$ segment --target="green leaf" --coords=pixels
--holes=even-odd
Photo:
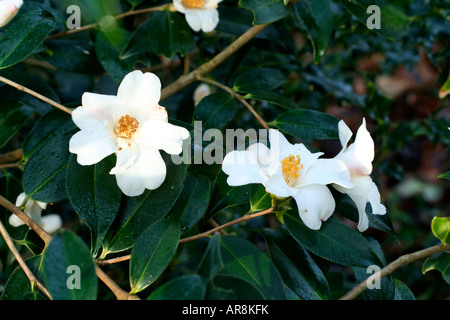
[[[424,274],[429,271],[432,270],[437,270],[441,272],[442,276],[446,283],[450,285],[450,253],[448,252],[442,252],[440,255],[434,258],[427,258],[423,264],[422,267],[422,273]]]
[[[49,12],[36,8],[27,10],[24,6],[21,11],[20,15],[16,21],[10,26],[0,39],[0,69],[8,67],[18,63],[26,58],[34,52],[42,43],[52,30],[55,24],[55,21]]]
[[[302,24],[306,30],[313,47],[315,63],[319,63],[331,38],[333,23],[332,24],[333,18],[329,0],[308,0],[297,2],[294,6],[294,10],[298,19]]]
[[[202,130],[206,130],[212,128],[218,129],[223,127],[236,116],[238,108],[234,98],[231,95],[224,92],[218,92],[209,95],[203,98],[197,105],[195,109],[193,117],[193,121],[202,121]]]
[[[193,41],[192,35],[189,27],[184,17],[168,10],[155,12],[151,19],[150,28],[150,42],[152,47],[156,54],[165,56],[169,59],[173,58],[174,54],[178,52],[182,55],[186,54],[189,50]]]
[[[115,165],[116,156],[112,155],[104,159],[98,163],[90,166],[82,166],[77,163],[76,155],[71,155],[68,164],[66,172],[66,188],[68,197],[76,213],[84,221],[91,231],[91,251],[95,257],[109,228],[112,224],[119,210],[122,193],[118,186],[114,175],[108,174]]]
[[[262,292],[266,299],[284,299],[284,291],[282,281],[275,267],[266,255],[260,251],[257,247],[247,240],[236,236],[227,235],[220,237],[221,251],[224,267],[220,274],[235,276],[251,283]]]
[[[256,92],[263,92],[272,90],[277,88],[283,85],[287,80],[283,73],[277,69],[269,68],[256,68],[258,69],[253,69],[240,74],[236,79],[234,85],[233,90],[243,93]]]
[[[181,226],[182,233],[183,233],[191,229],[201,218],[206,211],[209,201],[211,190],[211,185],[209,180],[206,176],[198,174],[188,174],[185,180],[183,190],[172,208],[168,216],[177,221],[178,221]]]
[[[166,216],[176,201],[182,190],[187,168],[187,164],[174,165],[169,156],[163,155],[167,168],[167,174],[164,183],[158,188],[154,190],[147,190],[141,196],[133,197],[123,197],[123,203],[115,221],[109,231],[104,241],[103,246],[104,254],[126,250],[132,247],[136,240],[145,229]]]
[[[450,92],[450,71],[449,74],[446,80],[442,86],[439,91],[439,97],[440,99],[444,99]],[[449,179],[448,177],[447,179]]]
[[[1,129],[0,134],[0,148],[2,148],[11,138],[15,136],[18,131],[24,126],[27,120],[33,114],[34,108],[27,104],[19,101],[4,101],[0,107],[0,125]]]
[[[55,234],[43,253],[42,270],[42,275],[43,283],[50,293],[53,299],[58,300],[93,300],[97,299],[98,283],[94,264],[89,249],[86,245],[78,236],[67,230],[62,229]]]
[[[371,245],[360,233],[353,229],[334,219],[329,219],[322,223],[320,230],[311,230],[299,219],[298,213],[293,210],[284,214],[284,221],[287,228],[291,235],[304,247],[311,252],[325,259],[345,266],[366,267],[372,265],[382,265],[379,259],[372,249]]]
[[[25,193],[35,200],[47,203],[56,202],[66,199],[65,184],[65,170],[70,155],[69,148],[69,139],[76,133],[77,129],[69,115],[63,113],[59,110],[53,109],[42,117],[37,122],[26,139],[23,149],[25,159],[28,159],[23,174],[23,185]]]
[[[339,119],[329,114],[323,113],[318,111],[305,109],[299,109],[297,110],[287,111],[276,118],[270,125],[274,125],[282,131],[293,136],[304,139],[315,139],[320,140],[335,139],[339,139],[338,126]]]
[[[239,0],[239,6],[246,9],[251,10],[254,16],[253,24],[256,25],[270,23],[274,22],[283,18],[287,16],[290,12],[289,8],[284,4],[284,0]]]
[[[248,94],[243,97],[246,99],[252,99],[261,101],[265,101],[288,110],[298,109],[298,108],[297,104],[288,98],[281,94],[275,92],[269,91],[264,91],[256,92],[256,91]]]
[[[150,295],[146,300],[203,300],[205,296],[206,292],[206,287],[201,276],[195,275],[185,275],[172,279],[160,286],[154,291]]]
[[[445,244],[450,244],[450,217],[434,217],[432,221],[431,226],[432,231],[436,238],[437,238]]]
[[[269,253],[285,284],[300,298],[306,300],[316,300],[329,299],[330,295],[330,289],[327,281],[322,271],[312,258],[308,252],[286,233],[280,230],[268,229],[263,229],[261,232],[265,238]]]
[[[213,300],[226,300],[230,299],[235,300],[265,300],[266,298],[262,292],[257,286],[254,282],[245,280],[239,277],[230,275],[218,274],[213,280],[208,288],[208,299]]]
[[[395,290],[394,299],[395,300],[415,300],[414,294],[411,291],[403,282],[397,279],[394,279]]]
[[[204,219],[207,220],[211,218],[215,214],[221,210],[231,207],[247,203],[249,202],[249,196],[252,185],[246,185],[233,187],[228,185],[226,181],[228,176],[221,170],[220,170],[215,179],[210,204]]]
[[[266,192],[265,187],[261,184],[255,184],[251,186],[250,195],[250,209],[249,213],[254,213],[252,212],[261,211],[270,208],[272,204],[272,198],[270,193]]]
[[[450,180],[450,171],[446,171],[448,172],[443,173],[438,176],[438,178]]]
[[[340,3],[364,25],[364,27],[367,27],[367,21],[372,15],[372,13],[367,13],[368,6],[374,5],[378,6],[380,10],[380,29],[374,29],[372,30],[390,39],[396,40],[400,40],[401,38],[406,32],[409,21],[408,18],[402,10],[387,0],[340,0]]]
[[[131,295],[141,291],[154,282],[163,272],[172,258],[177,248],[180,237],[180,227],[178,223],[169,219],[164,219],[150,226],[140,235],[135,244],[131,253],[130,264],[130,275]]]
[[[211,281],[216,275],[223,267],[223,261],[221,255],[220,241],[218,236],[214,236],[209,242],[206,250],[197,268],[197,273],[201,276],[208,281]]]

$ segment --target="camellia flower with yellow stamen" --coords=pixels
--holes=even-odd
[[[213,31],[219,22],[218,3],[223,0],[174,0],[173,3],[176,10],[184,14],[187,22],[192,29],[197,32],[201,30],[204,32],[208,32]]]
[[[327,185],[333,183],[345,188],[351,188],[350,174],[344,163],[337,159],[318,159],[323,153],[312,153],[302,144],[291,144],[278,130],[270,129],[269,134],[270,149],[265,145],[261,143],[252,144],[244,151],[232,151],[225,156],[222,167],[223,171],[228,175],[227,183],[232,186],[236,186],[254,183],[262,183],[268,192],[279,198],[293,197],[296,202],[300,217],[307,227],[316,230],[320,229],[322,221],[327,220],[335,210],[335,201]]]
[[[3,27],[9,23],[16,15],[23,4],[23,0],[0,0],[0,28]]]
[[[341,144],[343,148],[339,154],[335,158],[344,162],[351,174],[351,181],[355,187],[351,189],[345,189],[338,185],[333,186],[340,192],[348,194],[355,204],[358,210],[359,214],[358,230],[361,232],[365,231],[369,225],[368,217],[366,213],[366,205],[368,201],[371,205],[373,214],[384,215],[386,212],[386,208],[380,201],[380,194],[376,185],[369,176],[372,171],[372,163],[375,151],[374,142],[367,129],[365,119],[363,121],[357,132],[354,143],[347,145],[352,135],[351,131],[342,119],[338,124],[339,132],[339,136]]]
[[[189,138],[189,132],[184,128],[168,123],[167,110],[159,105],[161,89],[161,83],[158,77],[152,73],[143,73],[139,71],[133,71],[124,78],[119,87],[117,96],[91,93],[84,93],[82,97],[82,106],[74,110],[72,114],[73,121],[81,130],[72,137],[69,144],[70,152],[77,154],[77,162],[82,165],[93,165],[113,153],[117,155],[116,166],[109,172],[115,175],[118,185],[124,194],[131,196],[136,196],[141,194],[147,189],[153,190],[159,187],[166,178],[166,166],[158,150],[162,150],[172,155],[181,153],[183,140]]]

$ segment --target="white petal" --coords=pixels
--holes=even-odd
[[[257,158],[257,154],[253,152],[247,150],[245,151],[232,151],[225,156],[222,165],[222,170],[228,175],[227,182],[230,186],[239,186],[254,183],[264,183],[264,176],[258,163]]]
[[[122,173],[116,174],[116,180],[119,187],[126,196],[137,196],[143,193],[147,189],[153,190],[159,187],[164,182],[166,175],[166,166],[158,150],[151,149],[140,150],[140,153],[134,164]]]
[[[108,130],[101,129],[94,131],[85,131],[83,130],[76,133],[69,141],[69,151],[72,153],[77,154],[77,162],[82,165],[91,165],[97,163],[117,150],[115,143],[115,136],[113,132],[109,132]]]
[[[117,118],[125,114],[129,114],[134,117],[140,115],[144,115],[152,108],[156,107],[160,99],[161,91],[161,83],[159,78],[153,73],[143,73],[138,70],[128,73],[121,83],[118,89],[117,98],[118,101],[116,113]]]
[[[188,130],[182,127],[174,125],[164,121],[156,120],[148,120],[141,124],[134,139],[137,143],[141,143],[166,152],[170,154],[179,154],[182,152],[183,140],[188,139],[190,135]]]
[[[0,1],[0,28],[4,26],[10,22],[15,16],[18,12],[24,1],[20,0],[2,0],[4,1]]]
[[[204,32],[210,32],[214,30],[217,25],[219,21],[219,14],[217,9],[213,8],[209,9],[185,9],[185,14],[186,20],[190,27],[196,32],[200,30]]]
[[[82,96],[82,105],[85,109],[93,118],[97,119],[101,119],[109,121],[112,121],[113,111],[114,113],[114,107],[117,101],[117,97],[113,95],[107,95],[85,92]]]
[[[9,223],[11,226],[18,227],[24,225],[25,223],[19,218],[14,214],[12,214],[9,218]]]
[[[372,182],[372,187],[368,194],[367,195],[367,201],[370,202],[372,208],[372,212],[373,214],[384,215],[386,212],[386,207],[382,204],[381,203],[380,194],[377,187],[375,183]]]
[[[138,147],[134,144],[128,145],[128,141],[125,139],[118,139],[118,144],[119,148],[116,154],[117,156],[116,162],[116,166],[111,169],[110,174],[117,174],[125,172],[128,169],[135,163],[139,155]]]
[[[312,185],[299,189],[297,194],[293,195],[293,196],[296,201],[300,217],[307,227],[313,230],[316,230],[320,229],[322,221],[326,221],[333,213],[335,209],[335,201],[329,189],[325,186],[316,184],[318,185]]]
[[[57,214],[50,214],[45,216],[44,217],[43,215],[41,225],[42,223],[42,228],[48,233],[52,234],[58,230],[62,225],[62,221],[61,217]]]
[[[173,4],[175,8],[178,12],[185,13],[186,9],[184,7],[181,2],[181,0],[174,0],[173,3]]]
[[[281,168],[278,172],[268,177],[264,184],[268,192],[280,198],[292,196],[295,193],[299,190],[289,187],[284,179],[281,170]]]
[[[20,193],[16,199],[16,203],[14,204],[18,207],[21,207],[23,204],[26,198],[26,196],[25,192],[21,192],[23,193]]]
[[[302,186],[310,184],[320,184],[325,185],[333,183],[340,185],[344,187],[349,188],[353,187],[353,185],[350,181],[350,174],[347,168],[343,162],[339,160],[333,159],[318,159],[308,168],[303,178],[299,180],[299,184]]]
[[[352,133],[350,129],[343,120],[340,120],[338,124],[339,136],[340,141],[343,149],[344,151],[347,147],[347,145],[350,140],[351,136],[352,138]]]

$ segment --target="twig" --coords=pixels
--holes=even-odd
[[[376,279],[380,279],[390,274],[399,268],[403,266],[414,262],[427,257],[433,254],[441,252],[450,250],[450,246],[441,244],[409,254],[404,255],[398,258],[389,264],[384,268],[373,274],[364,281],[359,284],[353,289],[342,297],[341,296],[340,300],[351,300],[355,298],[360,294],[367,288],[367,284]]]
[[[3,164],[17,161],[21,159],[23,155],[23,153],[22,149],[19,149],[3,154],[0,155],[0,164]]]
[[[19,166],[19,163],[11,163],[9,164],[0,164],[0,170],[6,168],[15,168]]]
[[[180,240],[179,243],[180,244],[208,237],[210,235],[216,232],[219,232],[226,228],[238,223],[254,218],[268,214],[273,212],[273,208],[269,208],[269,209],[252,214],[248,215],[248,214],[229,222],[202,233],[186,238]],[[124,256],[110,259],[106,260],[101,260],[97,261],[97,264],[102,265],[107,265],[128,260],[132,257],[130,254]]]
[[[0,205],[6,209],[19,217],[29,227],[38,234],[39,237],[44,241],[46,245],[51,241],[52,237],[43,229],[32,219],[24,213],[16,206],[4,197],[0,195]],[[121,288],[110,278],[96,265],[96,273],[100,280],[102,280],[111,290],[118,299],[123,300],[135,300],[140,299],[136,296],[130,295],[125,291]]]
[[[114,16],[115,19],[122,19],[129,16],[158,11],[162,10],[168,6],[170,5],[168,4],[164,4],[159,6],[148,8],[138,10],[134,10],[130,11]],[[83,26],[79,28],[65,31],[49,36],[45,39],[46,41],[51,40],[80,32],[94,28],[98,27],[100,23],[94,23],[92,24]]]
[[[71,114],[72,112],[71,110],[64,106],[40,94],[34,91],[19,84],[1,76],[0,77],[0,81],[5,83],[21,91],[23,91],[47,103],[67,113]]]
[[[8,233],[2,222],[0,220],[0,231],[8,247],[11,251],[22,269],[31,283],[32,288],[34,284],[48,299],[53,300],[50,294],[43,284],[40,282],[30,269],[19,253],[14,244],[14,242]]]
[[[229,93],[230,94],[244,105],[254,116],[263,127],[268,130],[270,129],[267,123],[266,122],[243,97],[243,96],[239,94],[231,88],[228,87],[218,82],[211,79],[200,76],[197,76],[197,80],[211,84]]]
[[[223,62],[234,53],[254,37],[266,27],[269,25],[267,24],[263,24],[261,25],[257,25],[252,27],[243,34],[226,48],[209,61],[205,63],[193,71],[185,75],[183,75],[174,82],[168,86],[163,89],[161,93],[161,100],[163,100],[174,94],[197,80],[197,78],[206,75]]]

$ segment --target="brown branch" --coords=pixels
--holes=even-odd
[[[115,19],[122,19],[129,16],[142,14],[151,12],[158,11],[165,9],[170,4],[164,4],[159,6],[148,8],[138,10],[134,10],[130,11],[114,16]],[[49,36],[45,39],[46,41],[51,40],[80,32],[88,30],[94,28],[98,27],[100,23],[99,22],[97,23],[89,24],[76,29],[69,30],[52,35]]]
[[[263,24],[261,25],[257,25],[252,27],[243,34],[226,48],[209,61],[205,63],[193,71],[185,75],[183,75],[174,82],[168,86],[163,89],[161,93],[161,100],[165,99],[194,82],[200,77],[206,75],[223,62],[254,37],[266,27],[269,25],[267,24]]]
[[[10,168],[17,168],[19,165],[19,163],[12,163],[8,164],[0,164],[0,171],[1,169]]]
[[[25,261],[23,259],[18,251],[15,246],[13,240],[8,233],[2,222],[0,220],[0,231],[8,247],[11,251],[30,282],[32,287],[35,285],[48,299],[53,300],[50,294],[43,284],[41,283],[29,268]]]
[[[67,113],[71,114],[72,112],[71,110],[64,106],[40,94],[17,83],[10,80],[1,76],[0,77],[0,81],[5,83],[19,90],[29,94],[53,106]]]
[[[367,284],[372,282],[375,279],[380,279],[390,274],[399,268],[403,266],[414,262],[427,257],[433,254],[441,252],[450,250],[450,246],[441,244],[409,254],[404,255],[398,258],[389,264],[384,268],[380,270],[373,274],[364,281],[359,284],[353,289],[342,297],[341,296],[340,300],[351,300],[355,298],[360,294],[367,288]]]
[[[266,122],[254,109],[244,98],[244,97],[232,89],[218,82],[211,79],[200,76],[197,76],[197,80],[211,84],[227,92],[244,105],[253,115],[264,128],[268,130],[270,129],[267,123]]]
[[[0,155],[0,164],[3,164],[18,161],[22,158],[23,154],[23,153],[22,149],[19,149],[3,154]]]

